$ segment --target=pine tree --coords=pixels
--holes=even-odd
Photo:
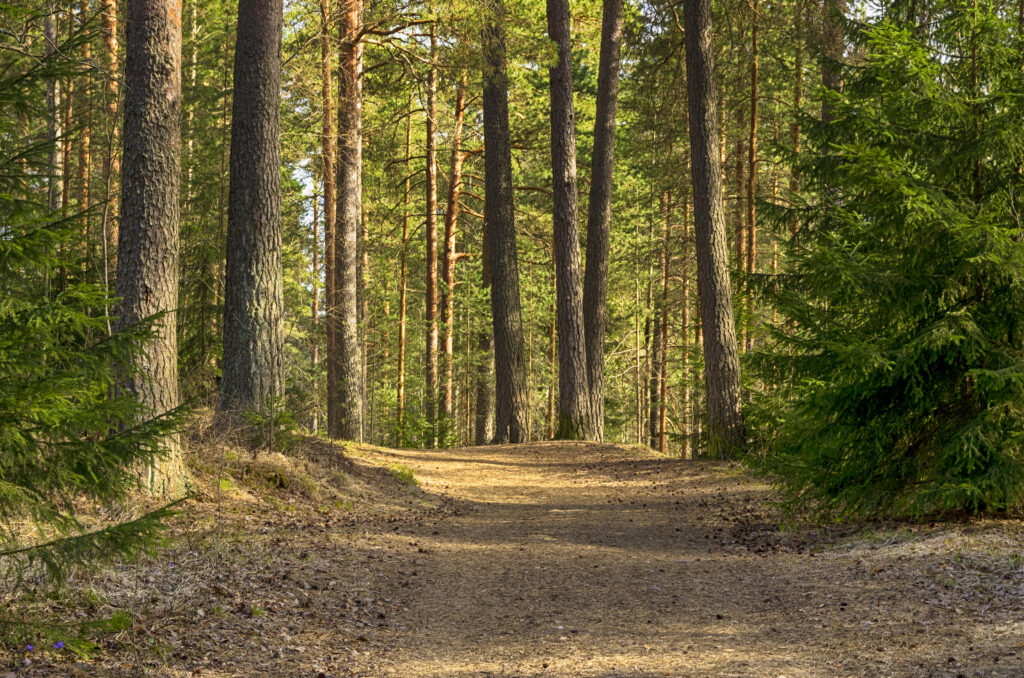
[[[46,175],[52,144],[37,140],[48,138],[45,91],[52,80],[68,77],[73,67],[57,55],[70,53],[72,46],[64,44],[42,60],[8,51],[0,92],[6,114],[0,122],[0,255],[0,430],[0,576],[13,583],[38,582],[36,575],[43,574],[50,583],[62,581],[73,569],[113,561],[152,546],[168,509],[141,514],[122,522],[95,522],[95,508],[126,504],[131,491],[147,489],[148,477],[139,476],[138,469],[159,467],[172,449],[165,443],[181,426],[182,411],[176,408],[154,418],[148,404],[120,387],[126,373],[144,377],[150,361],[144,352],[165,336],[166,316],[144,317],[122,331],[109,334],[108,319],[118,305],[100,286],[71,276],[59,290],[44,284],[55,269],[76,270],[78,262],[59,257],[59,253],[80,253],[80,214],[63,215],[50,209]],[[81,623],[19,621],[14,605],[0,616],[5,636],[44,632],[71,644]],[[25,26],[26,16],[13,6],[0,7],[0,17],[7,26]],[[21,120],[35,121],[24,128]]]
[[[932,5],[932,35],[922,35],[915,20],[885,16],[863,30],[863,62],[840,73],[844,89],[830,93],[825,121],[804,120],[810,147],[797,158],[802,187],[796,209],[776,211],[780,230],[797,227],[786,253],[790,270],[764,282],[766,294],[780,314],[771,345],[756,360],[761,377],[777,389],[760,398],[761,430],[769,446],[758,463],[773,474],[793,508],[834,518],[1005,509],[1024,499],[1024,346],[1021,339],[1024,251],[1019,236],[1021,90],[1022,75],[1013,37],[1016,18],[1002,15],[997,4],[952,2]]]

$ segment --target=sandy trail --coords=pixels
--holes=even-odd
[[[357,676],[787,676],[1024,676],[1024,619],[1021,615],[1023,576],[1008,554],[990,556],[1006,566],[997,571],[964,557],[988,537],[1002,544],[1004,527],[909,531],[879,534],[875,540],[827,538],[815,532],[779,532],[763,504],[764,488],[750,483],[735,466],[672,460],[611,445],[544,443],[530,445],[387,453],[392,461],[413,468],[425,492],[448,494],[459,508],[456,515],[424,524],[404,524],[383,537],[386,547],[406,555],[385,562],[377,584],[396,608],[348,669]]]

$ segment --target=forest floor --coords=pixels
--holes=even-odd
[[[207,459],[199,475],[216,467],[221,480],[177,520],[175,545],[153,559],[82,582],[95,611],[128,607],[136,618],[131,628],[106,638],[93,661],[39,656],[23,675],[349,677],[740,676],[780,678],[859,676],[1024,676],[1024,528],[1016,520],[986,520],[928,525],[888,524],[780,530],[765,488],[735,464],[673,460],[638,448],[596,444],[552,443],[429,451],[401,451],[360,447],[341,460],[330,444],[302,445],[303,463],[279,457]]]

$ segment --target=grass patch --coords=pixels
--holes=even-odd
[[[403,484],[412,487],[419,486],[419,481],[415,476],[414,471],[406,465],[398,463],[389,465],[388,470],[390,474]]]

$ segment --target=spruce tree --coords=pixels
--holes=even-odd
[[[764,281],[765,292],[780,314],[769,346],[754,359],[763,380],[778,387],[760,398],[759,415],[769,448],[759,465],[773,473],[792,507],[831,517],[889,515],[1004,509],[1019,504],[1024,493],[1024,342],[1024,245],[1020,244],[1021,72],[1019,53],[1013,48],[1016,17],[1006,17],[995,3],[935,2],[929,36],[911,20],[885,16],[863,30],[863,62],[845,68],[843,91],[824,91],[830,114],[825,121],[805,119],[811,145],[796,161],[803,190],[792,209],[776,211],[781,231],[796,228],[787,253],[790,270]]]

